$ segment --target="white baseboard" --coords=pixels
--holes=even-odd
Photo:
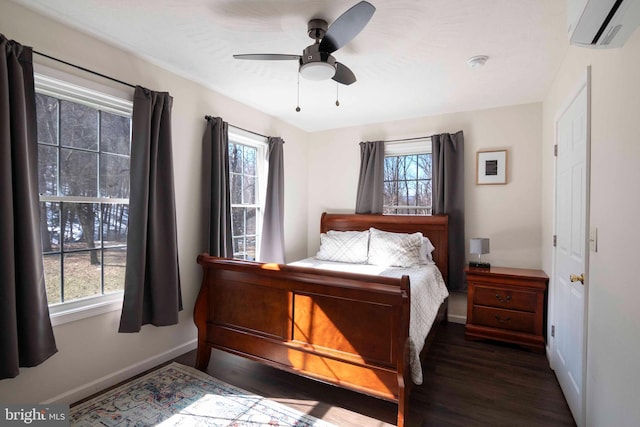
[[[42,404],[61,403],[71,404],[132,377],[190,351],[197,347],[197,338],[174,348],[170,349],[165,352],[143,360],[135,364],[97,379],[93,381],[41,402]]]
[[[466,316],[456,315],[449,314],[448,317],[448,321],[453,323],[462,324],[466,324]]]

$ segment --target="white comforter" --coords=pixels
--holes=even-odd
[[[410,310],[410,358],[412,379],[415,384],[422,384],[423,378],[419,355],[423,348],[426,337],[432,326],[440,306],[449,294],[441,274],[435,264],[425,265],[415,268],[383,267],[366,264],[352,264],[319,260],[315,258],[309,258],[289,264],[300,266],[363,274],[378,275],[390,277],[400,277],[407,274],[410,278],[411,305]]]

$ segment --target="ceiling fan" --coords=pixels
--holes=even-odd
[[[237,59],[252,60],[297,60],[299,64],[299,71],[302,76],[311,80],[323,80],[331,78],[338,83],[349,85],[357,81],[354,73],[345,65],[336,61],[331,54],[348,43],[363,30],[375,12],[375,7],[366,1],[361,1],[353,6],[336,19],[329,27],[324,19],[311,19],[308,24],[308,34],[310,38],[315,39],[315,43],[305,48],[302,55],[284,54],[237,54],[232,56]]]

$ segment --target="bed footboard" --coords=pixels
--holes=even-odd
[[[198,344],[196,368],[206,370],[213,347],[255,360],[268,365],[398,403],[398,425],[404,424],[410,378],[408,359],[409,313],[409,277],[393,278],[361,275],[282,265],[258,263],[218,258],[202,254],[197,258],[205,273],[195,307],[194,318],[198,331]]]

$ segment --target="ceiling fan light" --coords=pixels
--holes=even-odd
[[[332,78],[335,74],[336,70],[334,66],[325,62],[309,62],[311,63],[304,64],[300,66],[300,74],[306,79],[319,81],[320,80],[326,80]]]

